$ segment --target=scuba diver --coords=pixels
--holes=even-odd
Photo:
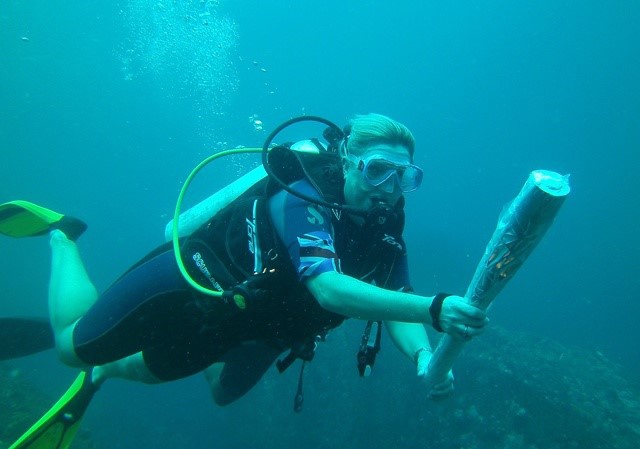
[[[463,297],[443,293],[427,296],[415,294],[410,284],[406,245],[403,239],[405,194],[419,189],[424,172],[413,163],[415,139],[406,126],[384,115],[370,114],[355,116],[345,128],[330,127],[324,135],[326,142],[314,139],[272,147],[265,142],[263,164],[269,176],[259,180],[212,217],[178,240],[180,256],[177,260],[170,242],[158,247],[120,276],[106,291],[99,295],[85,270],[75,241],[87,227],[80,221],[19,200],[0,206],[0,233],[15,236],[50,235],[52,266],[49,290],[50,323],[58,356],[66,364],[84,370],[64,397],[11,448],[29,448],[56,433],[58,439],[51,447],[67,447],[94,392],[108,378],[120,378],[149,384],[177,380],[203,371],[216,404],[227,405],[247,393],[274,363],[281,372],[296,360],[311,361],[318,341],[349,317],[368,321],[358,357],[360,375],[368,374],[378,348],[382,321],[395,345],[416,367],[418,377],[426,376],[432,352],[425,325],[465,341],[480,334],[488,321],[484,311],[469,304]],[[452,376],[424,394],[435,398],[449,395],[454,385]],[[201,293],[186,278],[219,294],[217,298]],[[302,394],[300,385],[294,406],[301,407]],[[64,432],[47,431],[53,425],[63,426]]]

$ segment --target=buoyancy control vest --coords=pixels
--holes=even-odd
[[[244,308],[238,312],[238,319],[250,324],[247,329],[240,330],[246,339],[277,339],[289,348],[301,341],[324,333],[342,323],[345,317],[322,308],[303,284],[299,283],[296,270],[289,258],[287,249],[276,234],[267,206],[269,199],[281,189],[267,178],[257,182],[193,233],[182,241],[181,250],[189,274],[203,285],[222,291],[241,293],[247,302],[230,306]],[[383,223],[374,221],[363,229],[335,208],[331,213],[334,232],[334,243],[344,273],[362,280],[384,286],[398,255],[404,252],[402,233],[404,225],[403,199],[391,214],[385,215]],[[327,202],[342,204],[344,182],[340,158],[315,139],[276,147],[269,152],[270,165],[281,180],[288,184],[304,179],[308,180]],[[304,151],[304,145],[313,145],[322,151],[313,153]]]

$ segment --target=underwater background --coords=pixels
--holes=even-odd
[[[386,335],[372,378],[358,379],[355,358],[363,324],[352,320],[330,335],[307,370],[305,411],[300,416],[291,411],[298,369],[279,375],[273,370],[243,399],[226,408],[214,407],[202,375],[155,387],[116,381],[105,383],[82,423],[96,448],[245,447],[432,447],[532,447],[519,420],[484,439],[457,440],[435,437],[431,413],[464,429],[485,428],[500,420],[498,396],[486,393],[489,384],[501,392],[501,402],[527,382],[532,365],[545,367],[535,374],[564,379],[585,397],[598,395],[589,385],[606,385],[614,391],[604,399],[636,407],[640,374],[640,276],[639,196],[640,142],[640,3],[636,1],[406,1],[179,1],[57,2],[4,0],[0,8],[0,202],[22,198],[83,219],[90,227],[79,243],[90,276],[101,291],[134,262],[161,242],[181,185],[191,169],[209,153],[238,146],[261,146],[267,134],[283,121],[299,115],[319,115],[342,125],[356,113],[380,112],[407,124],[417,138],[416,163],[426,170],[422,189],[407,196],[407,233],[413,285],[422,294],[465,291],[502,208],[517,193],[531,170],[542,168],[569,174],[573,190],[544,240],[489,310],[494,333],[469,345],[455,367],[457,395],[445,405],[430,402],[411,365],[397,353]],[[0,243],[0,316],[45,316],[49,261],[48,239],[3,239]],[[2,364],[21,386],[26,382],[47,399],[30,419],[34,422],[71,383],[77,372],[60,364],[51,351]],[[192,205],[259,163],[254,155],[216,162],[198,177],[186,200]],[[497,367],[486,360],[517,361],[493,381],[481,381],[482,374]],[[290,129],[290,137],[303,138],[321,134],[322,127]],[[640,433],[630,432],[617,447],[637,446]],[[612,423],[633,418],[614,414]],[[560,356],[539,366],[549,353]],[[0,423],[0,443],[7,438]]]

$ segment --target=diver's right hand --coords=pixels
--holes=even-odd
[[[486,315],[485,311],[468,303],[467,298],[451,295],[445,298],[443,302],[439,317],[439,324],[444,332],[456,338],[468,340],[482,333],[489,320]]]

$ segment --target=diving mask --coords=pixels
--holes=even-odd
[[[357,169],[361,171],[365,180],[371,185],[375,187],[379,187],[391,178],[395,176],[395,180],[403,193],[414,191],[420,186],[423,178],[423,170],[415,165],[401,161],[392,161],[387,155],[383,156],[375,153],[362,158],[348,154],[347,158],[356,164]]]

